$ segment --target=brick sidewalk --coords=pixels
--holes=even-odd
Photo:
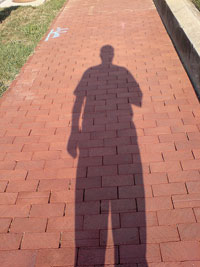
[[[151,0],[70,0],[58,17],[50,29],[68,28],[68,32],[62,32],[57,39],[50,35],[48,41],[42,40],[36,50],[0,103],[0,259],[0,267],[56,267],[73,266],[142,267],[200,267],[200,107],[194,91]]]

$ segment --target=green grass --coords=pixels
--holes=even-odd
[[[192,0],[193,2],[200,11],[200,0]]]
[[[42,5],[38,7],[15,7],[0,9],[0,77],[0,97],[8,87],[12,81],[19,72],[21,68],[27,60],[27,59],[33,52],[37,44],[47,31],[53,19],[54,19],[58,12],[66,1],[67,0],[49,0]]]

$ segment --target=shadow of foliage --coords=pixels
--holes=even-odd
[[[0,10],[0,23],[1,23],[10,15],[12,11],[17,9],[18,7],[19,6],[14,6],[12,7],[5,8],[2,10]]]

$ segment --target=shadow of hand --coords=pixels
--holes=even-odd
[[[72,140],[72,139],[71,135],[68,142],[67,149],[68,153],[74,158],[78,157],[77,156],[77,151],[78,147],[77,145],[77,141]]]

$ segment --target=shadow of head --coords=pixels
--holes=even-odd
[[[109,45],[106,45],[102,47],[100,51],[100,57],[102,61],[102,64],[106,64],[104,63],[109,64],[109,63],[111,64],[113,60],[114,56],[114,49],[113,47]]]

